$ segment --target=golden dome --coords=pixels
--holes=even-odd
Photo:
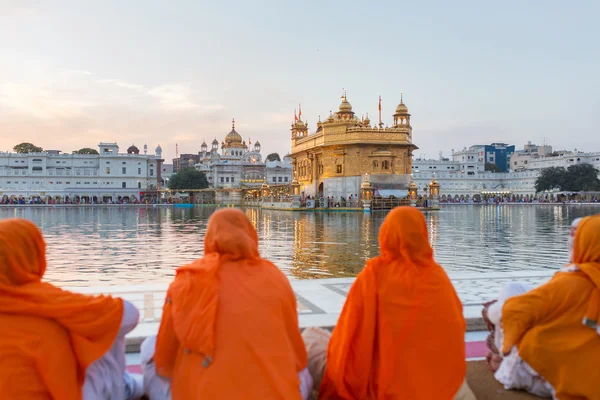
[[[411,190],[416,190],[418,189],[418,185],[411,179],[411,181],[408,187],[410,191]]]
[[[352,107],[350,103],[347,100],[346,95],[342,96],[342,101],[339,107],[339,111],[349,113],[347,112],[352,112]]]
[[[406,105],[401,100],[400,104],[397,106],[395,110],[396,114],[408,114],[408,109]]]
[[[235,131],[235,120],[232,120],[232,130],[227,134],[225,138],[225,142],[229,144],[234,143],[239,143],[241,144],[243,139],[242,138],[240,134]]]

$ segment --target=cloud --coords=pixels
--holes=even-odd
[[[191,90],[187,87],[176,84],[167,84],[152,88],[147,93],[159,101],[165,108],[174,110],[199,108],[199,105],[191,99]]]
[[[145,86],[131,83],[117,79],[101,79],[96,81],[97,83],[104,84],[110,84],[123,88],[135,90],[144,91],[146,90]]]
[[[9,17],[41,18],[48,16],[42,11],[41,4],[41,0],[0,0],[0,16]]]
[[[0,103],[6,107],[15,111],[38,118],[47,119],[55,119],[70,118],[81,115],[85,108],[90,107],[92,104],[81,99],[73,98],[69,96],[68,92],[46,88],[8,82],[0,85]]]

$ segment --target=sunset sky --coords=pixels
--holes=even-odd
[[[413,139],[420,148],[416,153],[432,158],[470,145],[503,141],[521,147],[529,140],[540,144],[545,138],[556,149],[600,150],[600,24],[600,1],[483,1],[293,1],[276,0],[232,1],[0,0],[0,151],[8,151],[16,144],[27,140],[46,149],[59,149],[68,152],[84,147],[96,147],[100,141],[119,143],[122,152],[134,142],[140,149],[145,142],[153,150],[160,143],[167,159],[174,157],[176,142],[181,153],[197,153],[203,140],[223,139],[236,119],[236,130],[245,138],[260,139],[265,154],[276,151],[283,155],[290,150],[290,124],[299,102],[313,131],[319,115],[325,120],[330,110],[337,110],[344,87],[357,116],[368,113],[372,121],[376,120],[377,98],[382,95],[384,122],[390,123],[401,92],[412,116]]]

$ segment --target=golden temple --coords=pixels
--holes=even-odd
[[[302,119],[301,109],[291,127],[293,180],[300,185],[300,195],[311,196],[341,198],[356,197],[360,192],[361,181],[368,177],[374,188],[384,196],[393,195],[397,197],[406,196],[412,167],[412,152],[418,148],[412,141],[411,116],[401,97],[400,104],[396,107],[391,128],[383,125],[381,118],[381,97],[379,101],[379,122],[374,126],[368,117],[359,119],[355,115],[344,91],[338,111],[331,114],[323,123],[319,118],[316,131],[310,134],[307,125]]]

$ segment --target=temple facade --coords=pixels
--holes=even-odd
[[[299,184],[301,196],[330,197],[336,199],[360,196],[361,181],[369,179],[375,191],[375,196],[387,197],[391,196],[402,197],[407,195],[412,167],[412,152],[417,148],[412,141],[411,115],[402,100],[395,110],[392,127],[384,126],[381,117],[381,100],[379,106],[379,122],[373,126],[369,118],[357,118],[344,92],[338,111],[330,114],[325,121],[318,120],[316,131],[310,133],[307,125],[302,119],[301,109],[291,128],[291,136],[292,148],[290,156],[292,160],[293,180]]]

